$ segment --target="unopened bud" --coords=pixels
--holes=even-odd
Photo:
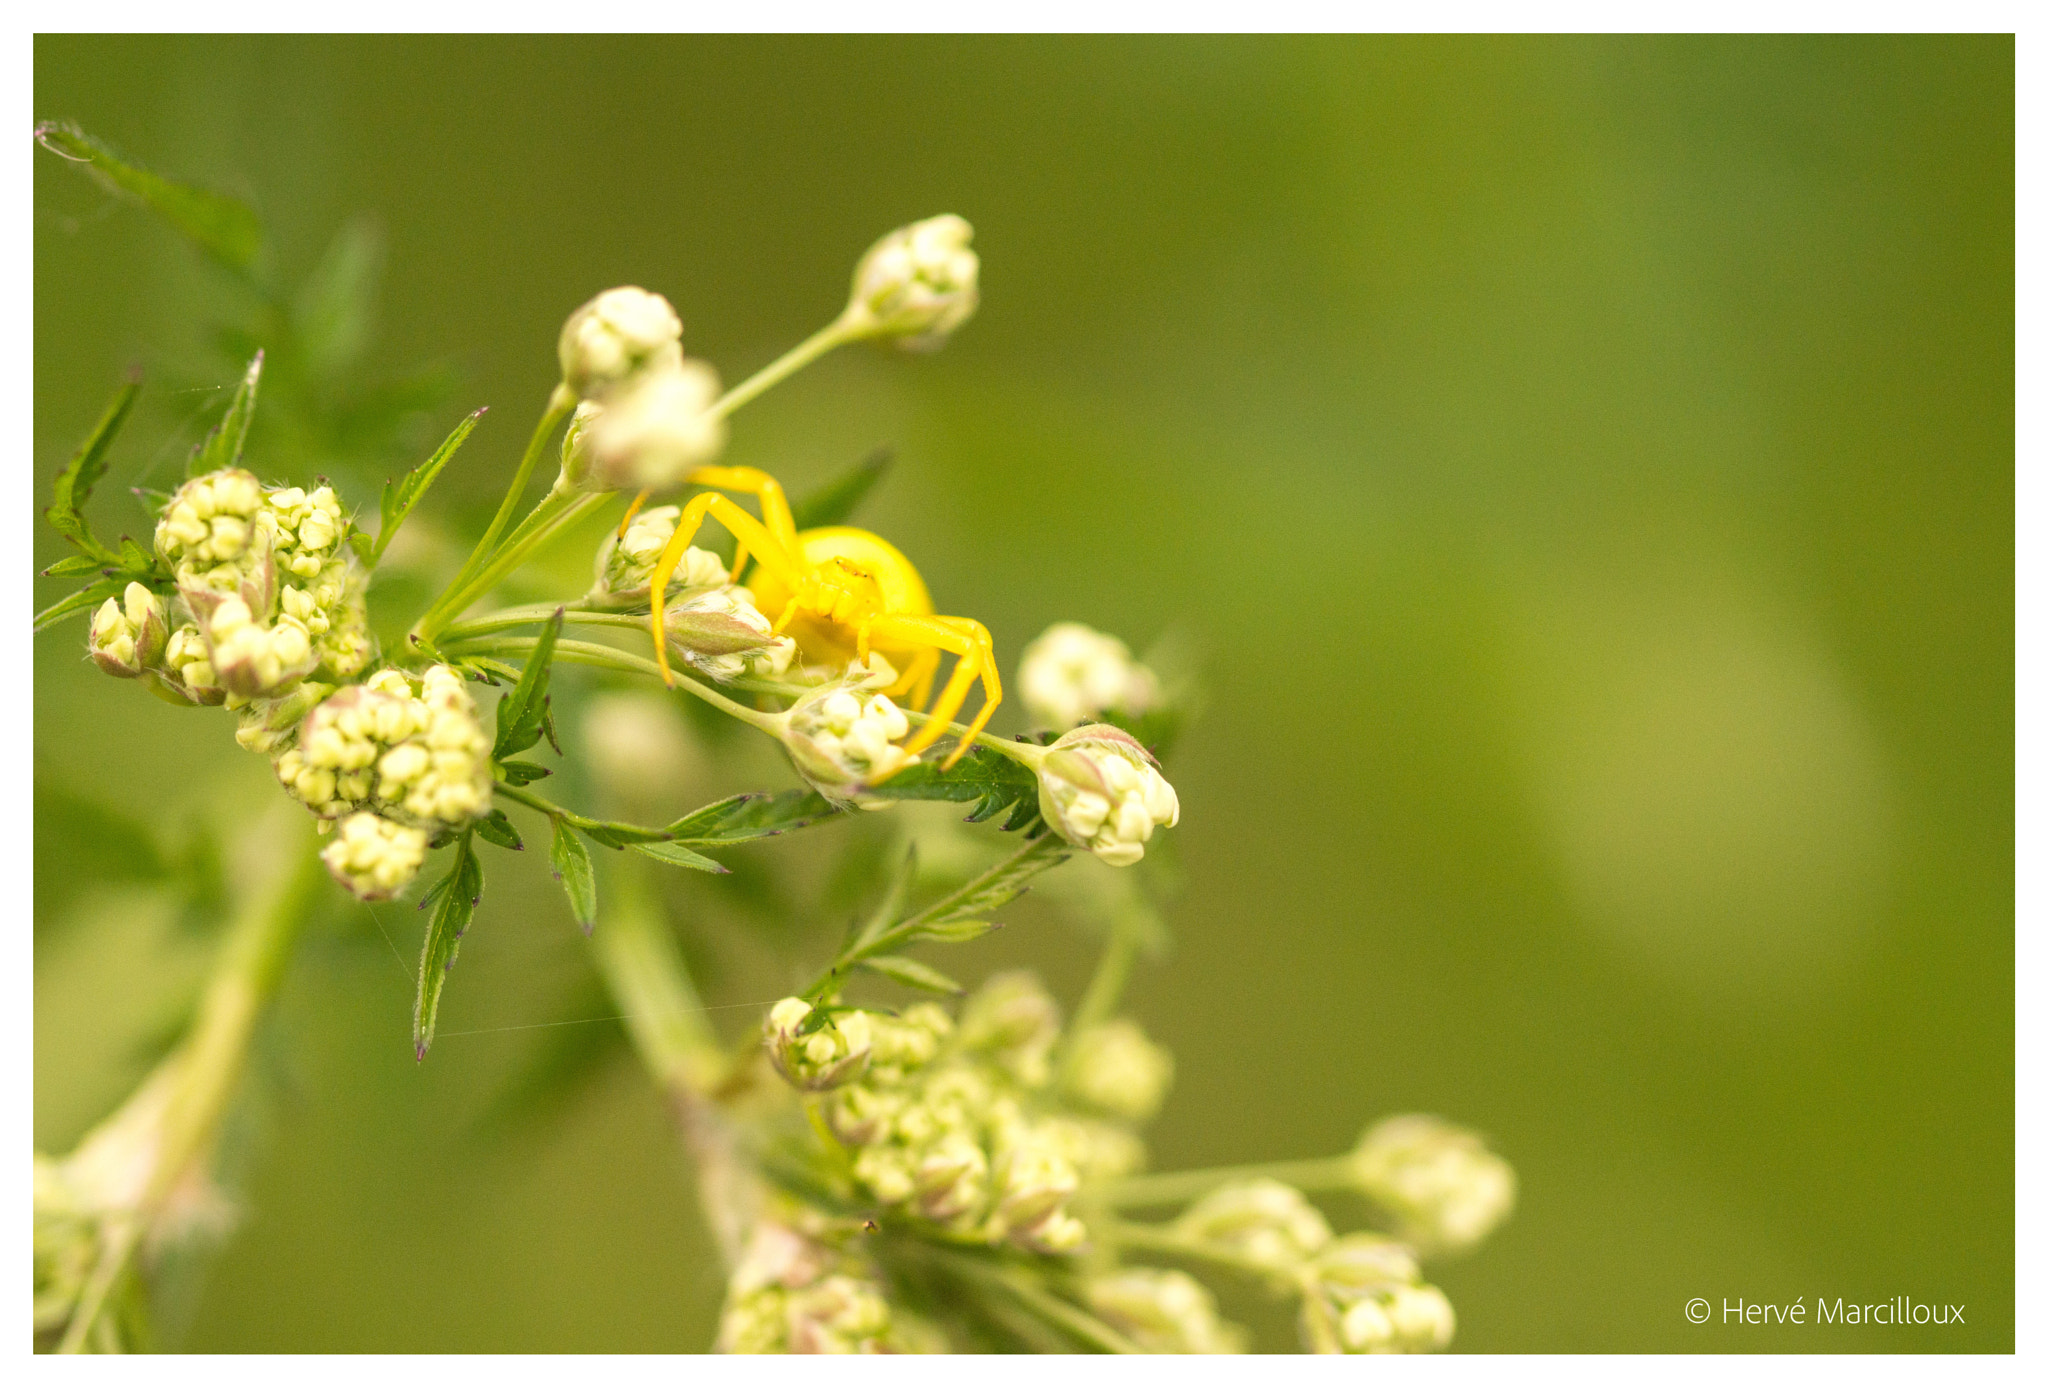
[[[1487,1148],[1478,1134],[1428,1115],[1405,1115],[1387,1119],[1365,1132],[1350,1158],[1354,1181],[1367,1196],[1394,1216],[1398,1235],[1428,1252],[1458,1252],[1477,1244],[1511,1213],[1517,1191],[1513,1167]]]
[[[1293,1271],[1331,1240],[1330,1228],[1320,1212],[1296,1189],[1271,1179],[1261,1178],[1219,1186],[1188,1209],[1175,1222],[1176,1231],[1189,1240],[1219,1246],[1248,1261],[1277,1272]]]
[[[720,395],[717,375],[706,363],[690,359],[641,373],[606,397],[601,410],[587,420],[564,464],[570,483],[585,491],[662,490],[679,485],[690,471],[713,460],[723,450],[727,433],[725,421],[710,409]]]
[[[123,678],[135,678],[161,661],[169,633],[163,600],[139,583],[129,582],[119,600],[109,597],[94,615],[89,632],[89,648],[92,660],[105,672]]]
[[[844,321],[861,336],[894,338],[908,350],[935,349],[972,316],[978,304],[978,258],[971,248],[972,226],[959,216],[946,214],[907,225],[885,235],[866,253],[856,268],[851,296]]]
[[[964,1004],[959,1025],[959,1044],[965,1049],[989,1054],[995,1063],[1028,1089],[1042,1087],[1050,1078],[1049,1054],[1059,1035],[1060,1015],[1057,1004],[1034,974],[1020,971],[993,975]]]
[[[871,1075],[879,1083],[900,1084],[910,1075],[931,1062],[954,1029],[952,1019],[942,1007],[930,1002],[910,1006],[898,1017],[872,1016],[873,1052]]]
[[[394,823],[371,813],[359,812],[341,821],[332,841],[321,852],[322,860],[337,882],[363,901],[389,900],[413,880],[426,855],[427,835],[423,830]]]
[[[1065,841],[1089,850],[1110,866],[1128,866],[1140,860],[1155,828],[1177,824],[1180,809],[1172,786],[1161,776],[1151,755],[1133,736],[1106,724],[1087,724],[1072,730],[1053,743],[1039,769],[1039,805],[1046,820]]]
[[[783,724],[782,739],[798,772],[820,793],[837,802],[859,802],[861,790],[918,761],[916,756],[904,752],[897,742],[908,733],[909,723],[903,712],[884,695],[872,689],[844,682],[822,687],[804,696],[790,709]]]
[[[979,1210],[988,1195],[988,1159],[978,1142],[964,1133],[954,1132],[941,1136],[926,1152],[918,1163],[914,1175],[918,1211],[935,1222],[951,1221]]]
[[[840,1012],[815,1029],[805,1029],[813,1006],[794,996],[778,1002],[769,1014],[765,1042],[772,1063],[790,1084],[805,1091],[824,1091],[855,1081],[866,1071],[872,1043],[867,1014],[859,1011]]]
[[[227,693],[218,680],[203,638],[195,624],[187,623],[172,632],[167,640],[160,670],[159,686],[169,694],[194,704],[217,706],[225,701]]]
[[[680,506],[662,506],[645,509],[637,514],[622,534],[610,531],[598,550],[594,583],[589,595],[592,599],[609,603],[627,604],[647,601],[654,567],[673,534],[680,517]],[[669,593],[725,585],[730,577],[717,554],[692,546],[687,549],[669,581]]]
[[[604,291],[570,315],[564,324],[557,347],[564,382],[585,399],[644,371],[680,363],[683,325],[668,301],[662,296],[632,285]]]
[[[313,709],[337,690],[331,685],[306,680],[282,698],[251,701],[241,712],[236,739],[243,749],[273,757],[294,745],[304,720]]]
[[[1314,1340],[1306,1327],[1309,1317],[1321,1313],[1334,1317],[1338,1345],[1345,1353],[1425,1353],[1447,1347],[1455,1332],[1455,1314],[1446,1296],[1435,1286],[1419,1285],[1398,1287],[1362,1296],[1348,1303],[1304,1304],[1304,1338]]]
[[[1072,1039],[1074,1050],[1066,1084],[1070,1096],[1087,1109],[1141,1123],[1156,1114],[1174,1077],[1172,1054],[1150,1040],[1133,1020],[1118,1019],[1089,1028]]]
[[[1247,1342],[1245,1331],[1221,1319],[1213,1295],[1199,1282],[1183,1271],[1132,1267],[1089,1280],[1085,1296],[1094,1312],[1146,1351],[1156,1353],[1201,1354],[1243,1353]]]
[[[748,588],[725,586],[683,597],[670,605],[663,616],[667,641],[692,668],[721,683],[744,677],[771,678],[786,672],[796,653],[795,639],[774,634],[773,625],[758,609]]]
[[[1152,671],[1134,660],[1125,642],[1077,622],[1061,622],[1049,627],[1023,650],[1018,682],[1024,706],[1038,725],[1061,733],[1110,712],[1137,717],[1158,701],[1158,682]]]

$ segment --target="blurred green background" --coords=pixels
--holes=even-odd
[[[337,450],[333,472],[355,502],[478,403],[493,411],[435,493],[444,534],[481,522],[545,397],[562,317],[601,287],[639,282],[676,302],[690,349],[736,380],[836,312],[855,255],[890,226],[949,209],[975,222],[983,311],[939,356],[843,352],[739,416],[731,455],[806,487],[886,441],[900,462],[864,517],[917,558],[943,609],[983,617],[1009,659],[1051,619],[1081,618],[1142,645],[1177,630],[1203,650],[1210,707],[1180,751],[1178,949],[1138,979],[1132,1008],[1179,1056],[1181,1081],[1153,1135],[1160,1167],[1335,1152],[1384,1112],[1433,1110],[1485,1130],[1522,1176],[1522,1207],[1491,1245],[1441,1270],[1466,1350],[2009,1350],[2013,1343],[2013,43],[2009,39],[1695,40],[36,39],[36,115],[73,119],[158,170],[248,196],[272,227],[281,278],[303,277],[354,213],[382,226],[389,268],[368,380],[445,362],[456,383],[383,458]],[[541,1115],[499,1121],[507,1089],[561,1033],[497,1028],[601,1014],[572,924],[537,864],[500,857],[424,1067],[407,1046],[416,913],[337,910],[296,963],[269,1041],[247,1220],[191,1303],[178,1343],[208,1350],[697,1349],[709,1341],[719,1282],[664,1112],[621,1051]],[[37,638],[36,1142],[61,1150],[128,1088],[181,1005],[206,943],[94,843],[93,806],[135,805],[174,844],[196,816],[252,813],[273,795],[226,718],[170,709],[83,663],[81,622]],[[130,360],[152,368],[152,409],[117,449],[101,525],[143,532],[127,483],[171,478],[230,361],[209,339],[222,280],[159,222],[36,154],[35,497],[84,433]],[[1685,1300],[1889,1299],[1968,1303],[1960,1329],[1692,1327]],[[1088,970],[1088,941],[1027,911],[960,971],[1035,960],[1071,1000]],[[760,1003],[793,975],[766,950],[732,943],[707,961],[713,1003]],[[739,742],[677,805],[786,773]]]

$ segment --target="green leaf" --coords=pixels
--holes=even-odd
[[[128,580],[125,576],[114,576],[96,582],[69,595],[36,615],[33,620],[32,629],[38,632],[69,615],[97,607],[108,597],[117,595],[123,591]]]
[[[736,843],[790,832],[843,812],[815,791],[790,790],[772,793],[753,793],[736,795],[701,808],[668,826],[667,832],[677,841],[699,845]]]
[[[964,993],[965,988],[944,974],[929,966],[901,956],[887,956],[860,960],[858,967],[880,974],[906,986],[925,991],[956,996]]]
[[[885,445],[874,450],[843,474],[792,503],[792,511],[796,528],[800,530],[844,524],[851,517],[861,502],[893,464],[894,453],[891,447]]]
[[[188,462],[187,477],[194,477],[239,464],[256,403],[258,387],[265,354],[257,350],[237,387],[223,418],[195,448]]]
[[[933,927],[985,919],[1023,893],[1030,879],[1065,860],[1071,852],[1056,840],[1042,839],[948,897],[944,898],[913,919],[915,928],[908,933],[913,937]]]
[[[529,784],[552,774],[551,769],[529,762],[515,760],[501,762],[499,768],[504,774],[504,779],[507,784],[517,787]]]
[[[634,851],[665,864],[718,874],[725,874],[729,869],[717,862],[675,842],[660,841],[656,842],[634,842],[629,845]]]
[[[442,992],[457,955],[461,937],[471,921],[485,882],[469,833],[464,833],[456,844],[454,864],[438,889],[438,904],[425,936],[420,964],[413,1031],[416,1060],[424,1059],[434,1035]]]
[[[594,869],[588,850],[565,822],[556,819],[550,860],[555,876],[562,883],[577,924],[588,934],[594,923],[596,912],[596,889]]]
[[[37,140],[56,154],[82,164],[109,190],[132,197],[149,207],[221,263],[237,270],[248,270],[262,247],[263,225],[251,209],[236,199],[173,182],[138,166],[70,122],[45,122],[34,129]]]
[[[665,829],[614,821],[591,820],[580,816],[571,816],[571,821],[588,836],[602,845],[616,849],[620,849],[633,845],[666,841],[669,835]]]
[[[68,556],[42,571],[42,577],[66,576],[79,573],[99,571],[107,566],[107,560],[90,555],[81,554]]]
[[[46,514],[52,526],[70,542],[104,561],[115,561],[115,555],[93,538],[82,510],[107,467],[107,454],[113,440],[132,409],[141,387],[140,371],[132,371],[76,453],[57,478],[53,490],[53,501]]]
[[[1002,927],[999,923],[987,920],[972,919],[920,926],[905,936],[909,940],[925,940],[948,943],[961,943],[970,941]]]
[[[1040,820],[1037,804],[1038,778],[1028,767],[978,744],[949,772],[941,772],[935,760],[907,767],[867,792],[874,797],[899,800],[932,800],[974,803],[966,821],[979,823],[1007,810],[1012,814],[1002,830],[1011,831],[1030,826]]]
[[[477,821],[474,827],[477,833],[487,841],[514,851],[523,850],[523,841],[502,809],[494,809],[489,815]]]
[[[376,553],[374,540],[372,536],[351,524],[347,534],[347,541],[356,558],[367,567],[374,566]]]
[[[564,610],[559,608],[541,633],[529,656],[515,688],[500,700],[497,711],[497,737],[493,752],[494,759],[500,760],[532,747],[540,738],[547,705],[547,692],[554,650],[564,622]]]
[[[373,566],[381,556],[389,542],[436,478],[487,411],[488,407],[482,407],[468,415],[441,444],[431,457],[396,483],[387,482],[382,494],[380,528],[368,561]]]
[[[319,264],[301,287],[293,308],[294,325],[309,377],[316,381],[330,381],[358,359],[370,340],[376,289],[383,273],[383,236],[373,219],[359,216],[344,225],[336,234]]]

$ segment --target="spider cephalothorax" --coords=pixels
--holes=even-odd
[[[954,765],[985,726],[1003,697],[992,642],[986,627],[970,618],[936,615],[925,585],[910,561],[888,541],[866,531],[838,526],[797,531],[782,487],[771,475],[753,468],[712,466],[696,469],[684,479],[689,483],[717,489],[689,500],[652,574],[651,591],[661,593],[706,517],[718,519],[739,541],[732,572],[739,574],[751,553],[760,571],[749,581],[761,610],[813,660],[834,663],[865,659],[871,650],[892,657],[900,676],[885,692],[922,710],[929,697],[944,653],[956,655],[956,663],[925,724],[903,746],[915,755],[941,737],[977,680],[983,687],[985,701],[944,766]],[[659,609],[649,613],[657,663],[668,678],[664,624]],[[762,511],[758,519],[719,491],[756,495]]]

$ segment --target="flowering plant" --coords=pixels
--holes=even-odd
[[[85,511],[142,384],[130,378],[56,482],[48,520],[78,551],[47,571],[90,577],[37,618],[38,628],[88,612],[87,653],[100,668],[184,707],[220,708],[323,842],[315,851],[272,826],[276,879],[247,893],[190,1034],[128,1102],[63,1159],[36,1156],[36,1335],[40,1347],[113,1350],[146,1341],[150,1285],[167,1251],[225,1231],[232,1203],[214,1180],[219,1141],[258,1016],[323,892],[374,902],[412,895],[431,915],[417,969],[411,1043],[426,1061],[462,939],[485,899],[488,860],[536,833],[650,1077],[675,1103],[729,1284],[716,1347],[733,1352],[985,1350],[1227,1352],[1250,1346],[1191,1269],[1294,1299],[1303,1345],[1319,1352],[1428,1350],[1451,1341],[1453,1311],[1418,1259],[1473,1246],[1510,1210],[1513,1172],[1474,1136],[1431,1117],[1392,1118],[1343,1157],[1232,1169],[1150,1173],[1141,1133],[1174,1082],[1173,1058],[1118,1008],[1127,977],[1164,931],[1158,855],[1183,808],[1164,766],[1191,710],[1185,681],[1164,677],[1113,637],[1059,621],[1026,648],[1017,680],[1034,731],[1006,740],[982,730],[1003,697],[991,636],[972,619],[935,615],[919,574],[888,541],[845,524],[883,469],[876,461],[793,503],[765,472],[717,465],[736,410],[820,355],[858,340],[936,349],[976,312],[979,268],[966,221],[945,215],[889,232],[860,260],[844,310],[808,341],[731,389],[682,347],[682,319],[658,293],[610,289],[570,314],[557,340],[561,377],[486,529],[398,641],[379,648],[375,578],[403,560],[403,529],[479,423],[470,414],[420,466],[385,487],[373,520],[318,478],[278,478],[247,443],[267,360],[258,349],[176,491],[152,498],[153,542],[102,542]],[[724,1037],[707,1022],[652,874],[726,872],[734,855],[773,856],[760,844],[895,809],[896,826],[854,844],[871,885],[852,926],[804,987]],[[1001,972],[969,991],[934,961],[997,928],[1007,906],[1041,877],[1059,907],[1104,927],[1103,957],[1070,1015],[1031,972]],[[776,784],[671,816],[646,812],[690,776],[676,751],[678,698],[779,742],[791,772]],[[42,141],[163,214],[221,262],[248,270],[261,229],[241,205],[146,174],[74,128],[44,126]],[[625,489],[642,493],[595,552],[590,590],[537,603],[488,605],[540,550]],[[1309,1193],[1361,1193],[1380,1213],[1380,1230],[1336,1235]],[[557,669],[572,664],[647,690],[557,703]],[[1000,852],[905,807],[916,800],[963,805]],[[536,787],[575,761],[590,812]],[[707,516],[735,535],[731,556],[692,544]],[[559,477],[516,523],[535,469],[552,457]],[[693,489],[686,505],[642,508],[649,492]],[[977,684],[984,702],[971,724],[952,721]]]

